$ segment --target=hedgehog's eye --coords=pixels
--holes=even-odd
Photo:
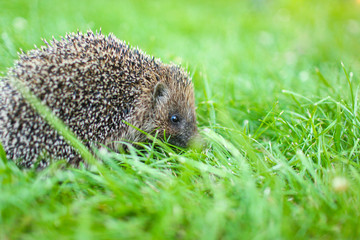
[[[170,118],[171,122],[176,123],[177,123],[181,120],[180,119],[178,115],[172,115]]]

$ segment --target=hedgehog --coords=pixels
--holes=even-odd
[[[118,39],[112,33],[106,36],[99,32],[89,31],[85,33],[80,32],[67,34],[59,40],[53,38],[49,43],[43,39],[45,45],[25,53],[22,51],[14,65],[0,81],[0,141],[9,159],[16,161],[17,165],[24,167],[33,167],[35,163],[40,167],[46,167],[51,160],[65,159],[69,164],[78,166],[80,162],[84,162],[79,153],[35,111],[18,90],[14,81],[19,81],[31,91],[40,101],[51,109],[52,113],[63,121],[67,126],[87,147],[106,146],[115,150],[118,142],[125,141],[132,143],[147,141],[146,133],[166,139],[170,144],[185,148],[197,133],[193,82],[188,73],[175,64],[166,64],[155,58],[150,56]]]

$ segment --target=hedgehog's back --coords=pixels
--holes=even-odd
[[[68,159],[70,164],[78,165],[81,157],[66,143],[64,139],[33,110],[21,95],[11,84],[8,79],[0,79],[0,141],[7,155],[7,159],[15,160],[18,166],[30,167],[36,164],[38,168],[43,168],[47,166],[52,159]]]
[[[53,40],[44,47],[21,54],[19,59],[0,84],[0,140],[7,154],[9,159],[23,159],[18,163],[27,167],[31,165],[40,157],[47,159],[65,159],[72,163],[77,163],[79,159],[78,155],[64,140],[58,133],[54,130],[33,110],[22,96],[11,84],[9,78],[22,82],[39,99],[53,111],[80,139],[85,141],[88,146],[92,143],[100,143],[104,144],[107,139],[123,131],[127,126],[123,121],[133,109],[141,92],[141,85],[145,68],[155,67],[157,63],[139,51],[132,49],[124,43],[111,36],[105,36],[89,32],[84,35],[80,33],[68,35],[60,41]]]

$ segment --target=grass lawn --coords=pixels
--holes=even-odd
[[[206,143],[204,149],[192,149],[179,154],[165,147],[156,149],[150,146],[143,152],[130,151],[126,154],[103,152],[98,153],[107,165],[96,164],[89,169],[63,169],[64,163],[59,161],[43,171],[19,169],[0,152],[0,239],[260,239],[360,239],[360,120],[359,116],[360,56],[360,0],[287,1],[283,0],[168,1],[164,0],[157,1],[33,0],[0,0],[0,71],[4,73],[13,63],[20,48],[26,50],[42,45],[41,39],[59,38],[67,32],[102,29],[105,34],[112,32],[119,38],[167,62],[179,63],[190,71],[194,81],[200,131]]]

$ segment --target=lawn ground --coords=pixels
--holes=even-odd
[[[154,149],[151,145],[145,152],[121,154],[100,152],[100,156],[107,164],[94,166],[90,169],[64,169],[64,162],[56,162],[44,171],[19,169],[0,152],[0,239],[259,239],[358,239],[360,235],[360,145],[359,93],[360,59],[360,2],[356,0],[287,1],[283,0],[226,1],[92,1],[0,0],[0,70],[4,74],[16,58],[20,48],[26,50],[42,45],[41,39],[59,38],[68,32],[101,29],[106,34],[111,32],[119,38],[167,62],[179,63],[191,73],[195,87],[198,120],[200,131],[206,144],[203,149],[193,149],[180,153],[166,147]]]

